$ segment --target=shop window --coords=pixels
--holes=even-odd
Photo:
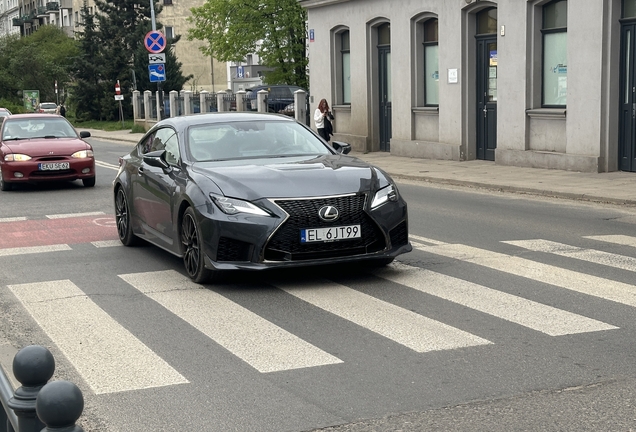
[[[542,44],[543,48],[542,75],[542,107],[565,107],[567,94],[567,0],[555,0],[544,5],[542,12]]]

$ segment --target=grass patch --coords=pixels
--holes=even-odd
[[[96,121],[98,120],[84,121],[80,122],[69,119],[74,126],[79,129],[83,128],[103,130],[106,131],[131,130],[135,127],[142,127],[138,125],[135,125],[133,120],[125,120],[122,125],[122,121]]]

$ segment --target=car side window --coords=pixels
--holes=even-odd
[[[179,160],[180,155],[178,143],[178,138],[177,134],[173,131],[172,135],[165,142],[166,160],[169,164],[176,165]]]
[[[152,147],[152,143],[155,134],[154,133],[149,135],[143,140],[138,144],[138,152],[142,155],[150,152]]]

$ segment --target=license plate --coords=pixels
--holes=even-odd
[[[60,163],[40,163],[39,166],[39,170],[45,171],[46,170],[66,170],[70,168],[70,163],[68,162],[64,162]]]
[[[300,239],[301,243],[318,242],[324,242],[344,240],[356,238],[361,238],[361,232],[360,225],[350,225],[348,226],[344,226],[324,228],[304,229],[300,229]]]

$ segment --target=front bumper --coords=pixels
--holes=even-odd
[[[95,162],[91,157],[86,159],[77,159],[58,161],[54,162],[69,162],[69,170],[56,170],[44,171],[39,169],[40,161],[12,162],[4,162],[2,165],[2,174],[4,182],[17,183],[32,183],[52,181],[69,181],[95,177]]]
[[[277,216],[269,217],[240,215],[228,216],[221,212],[213,205],[205,207],[199,215],[206,267],[211,269],[226,270],[246,269],[253,270],[306,266],[391,258],[412,250],[408,237],[407,204],[401,199],[396,202],[389,202],[373,210],[368,209],[366,194],[354,194],[339,197],[323,197],[289,200],[272,200],[267,207]],[[343,216],[335,225],[360,224],[362,233],[362,238],[329,242],[300,243],[300,228],[318,228],[335,224],[318,220],[317,209],[325,205],[335,205],[343,209]]]

